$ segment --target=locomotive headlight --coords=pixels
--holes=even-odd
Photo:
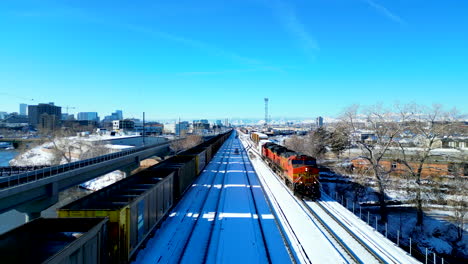
[[[308,170],[307,166],[305,169],[306,173]]]

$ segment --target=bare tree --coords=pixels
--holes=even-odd
[[[320,128],[315,131],[311,131],[307,136],[297,136],[295,135],[289,138],[285,142],[285,146],[290,149],[300,153],[303,153],[316,158],[322,158],[327,150],[326,148],[329,136],[328,132],[324,128]]]
[[[203,141],[203,137],[199,135],[189,135],[185,137],[185,138],[172,141],[171,145],[171,149],[176,153],[193,147],[202,143]]]
[[[373,136],[365,139],[361,138],[356,138],[354,142],[358,145],[362,152],[361,158],[365,160],[369,163],[369,167],[372,172],[377,185],[377,197],[379,202],[381,219],[385,222],[387,221],[388,215],[386,203],[386,193],[389,176],[390,171],[382,166],[381,162],[392,146],[394,146],[397,137],[401,132],[401,128],[398,123],[393,120],[393,116],[391,112],[383,109],[381,106],[377,105],[368,108],[364,113],[366,127]],[[349,131],[355,136],[359,134],[359,130],[360,122],[358,116],[359,106],[352,106],[346,110],[343,116],[343,120],[348,124]]]
[[[350,142],[349,140],[350,134],[349,129],[345,124],[341,123],[339,123],[335,128],[329,135],[328,142],[328,144],[332,152],[338,157],[340,157],[341,153],[345,150],[350,146]]]
[[[468,202],[464,193],[468,187],[467,183],[468,181],[466,178],[462,179],[462,177],[458,177],[457,187],[458,191],[455,200],[449,203],[454,207],[454,214],[452,218],[455,223],[457,227],[457,241],[462,241],[463,237],[465,222],[465,218],[468,212]]]
[[[327,151],[327,146],[329,138],[329,134],[325,128],[321,127],[316,130],[311,132],[306,139],[305,153],[318,159],[323,158],[325,154]]]
[[[183,142],[185,143],[183,145],[184,149],[188,149],[198,145],[202,143],[203,141],[203,137],[199,135],[188,135]]]
[[[306,138],[295,135],[294,135],[287,139],[286,139],[284,143],[286,147],[297,152],[301,152],[304,153],[305,151],[305,146],[306,144],[305,139]]]
[[[441,139],[452,134],[454,121],[456,120],[456,112],[445,112],[440,105],[434,105],[430,108],[416,105],[405,105],[396,107],[399,111],[400,116],[405,122],[402,123],[405,132],[410,137],[418,141],[416,144],[417,148],[407,148],[400,140],[398,143],[399,152],[397,162],[403,164],[410,179],[415,182],[415,197],[417,213],[417,226],[423,226],[423,203],[428,197],[424,193],[425,188],[423,186],[422,178],[425,170],[429,172],[430,168],[426,165],[434,155],[431,151],[436,148],[441,147]],[[426,172],[427,177],[431,177]]]
[[[89,142],[91,141],[83,141],[85,142],[81,142],[81,147],[79,159],[85,159],[92,158],[110,153],[112,151],[107,147],[106,147],[104,143],[100,141],[96,142],[96,141]]]
[[[98,156],[110,153],[110,149],[107,148],[102,142],[90,141],[84,139],[78,138],[74,138],[70,137],[71,132],[67,130],[59,130],[54,133],[49,142],[52,146],[51,150],[53,154],[52,163],[53,165],[60,164],[64,159],[66,163],[72,162],[73,158],[81,160],[82,159],[92,158]]]

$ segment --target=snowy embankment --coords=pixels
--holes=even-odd
[[[132,146],[119,145],[103,144],[102,145],[96,144],[96,141],[107,139],[105,136],[94,135],[86,138],[80,137],[70,137],[59,139],[54,142],[48,142],[32,148],[21,154],[20,154],[9,162],[10,166],[32,166],[49,165],[64,164],[92,157],[109,153],[117,152],[124,149],[131,148]],[[125,173],[120,171],[115,171],[90,180],[79,185],[82,187],[94,191],[101,189],[118,181],[125,177]]]
[[[31,166],[46,165],[50,165],[53,159],[53,154],[50,150],[53,143],[45,143],[35,147],[29,150],[24,153],[20,154],[9,162],[10,166]]]

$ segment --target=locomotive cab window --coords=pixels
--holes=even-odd
[[[304,160],[292,160],[292,164],[295,165],[305,164],[303,162],[303,161]]]
[[[313,160],[306,160],[305,163],[307,165],[315,165],[315,161]]]

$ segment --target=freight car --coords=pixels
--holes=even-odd
[[[66,264],[70,263],[83,264],[92,264],[107,263],[107,218],[96,218],[78,219],[74,218],[62,219],[52,219],[38,218],[1,235],[0,236],[0,254],[2,263],[27,263]]]
[[[251,132],[251,139],[255,144],[257,147],[259,143],[261,140],[267,140],[268,138],[269,137],[265,134],[257,132],[253,132],[252,134]]]
[[[262,145],[262,156],[267,162],[283,179],[286,185],[292,189],[294,193],[315,199],[319,199],[321,197],[319,180],[319,169],[317,168],[316,159],[306,155],[302,155],[286,148],[286,147],[269,142]]]
[[[71,203],[57,210],[59,217],[109,217],[108,227],[109,233],[107,250],[110,263],[127,263],[154,228],[164,217],[196,179],[198,175],[232,132],[228,132],[212,138],[205,142],[125,179]]]
[[[109,217],[108,231],[109,230],[108,250],[111,263],[126,263],[134,253],[137,248],[149,233],[170,209],[173,204],[173,178],[174,172],[165,175],[161,174],[157,175],[137,174],[120,181],[96,192],[73,202],[59,209],[58,212],[58,217]]]

